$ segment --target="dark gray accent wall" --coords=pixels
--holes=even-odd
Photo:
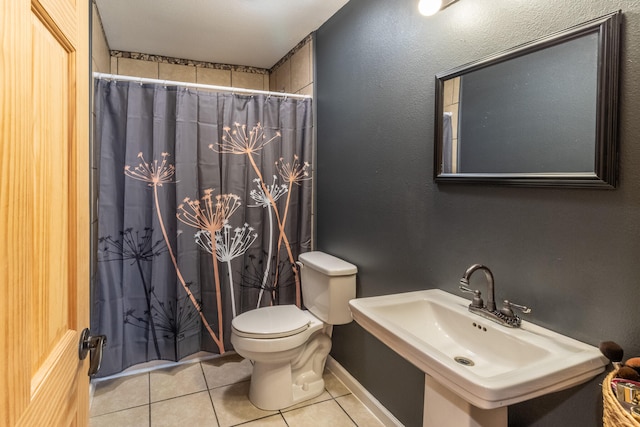
[[[496,280],[496,296],[534,307],[527,320],[597,346],[602,340],[615,340],[625,348],[627,356],[640,355],[640,92],[640,1],[599,0],[461,0],[433,17],[421,17],[417,11],[417,0],[352,0],[316,32],[317,176],[317,247],[358,265],[357,295],[361,297],[437,287],[456,294],[459,277],[471,263],[484,263],[492,269]],[[433,152],[434,74],[617,10],[623,10],[620,98],[620,178],[617,190],[516,188],[481,185],[435,184],[432,179]],[[353,323],[335,328],[332,355],[407,426],[420,426],[422,418],[423,374]],[[509,426],[600,426],[601,398],[598,378],[578,387],[509,407]],[[471,286],[484,287],[480,280]]]

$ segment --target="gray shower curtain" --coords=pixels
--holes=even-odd
[[[108,336],[100,376],[112,375],[135,364],[158,359],[177,360],[201,350],[218,353],[231,349],[229,338],[232,317],[260,306],[288,303],[301,304],[299,276],[295,261],[300,253],[310,250],[311,226],[311,191],[312,121],[311,100],[262,95],[240,95],[134,82],[95,80],[94,148],[99,152],[97,230],[97,272],[92,291],[92,332]]]

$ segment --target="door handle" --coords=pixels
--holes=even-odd
[[[100,368],[103,354],[103,349],[107,341],[107,337],[104,335],[91,336],[89,328],[85,328],[81,333],[79,343],[79,359],[84,360],[90,353],[90,366],[87,375],[92,376],[96,374]]]

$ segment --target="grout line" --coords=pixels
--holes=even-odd
[[[228,384],[225,384],[217,386],[210,388],[207,389],[209,390],[213,390],[225,387],[229,387],[237,384],[241,384],[243,383],[250,382],[250,380],[246,380],[244,381],[240,381]]]
[[[287,427],[290,427],[289,424],[286,419],[283,413],[280,410],[280,415],[284,422]]]
[[[267,415],[251,420],[243,421],[237,424],[233,424],[233,425],[229,427],[237,427],[256,422],[257,421],[276,416],[276,415],[280,415],[283,420],[288,427],[288,424],[281,413],[277,412],[277,413]]]
[[[344,407],[334,398],[335,403],[339,406],[342,410],[351,420],[356,427],[359,427],[358,424]]]
[[[200,391],[195,391],[167,398],[155,401],[154,402],[150,402],[150,405],[153,404],[170,401],[170,400],[174,400],[180,398],[197,394],[205,392],[207,392],[210,390],[198,390]]]
[[[331,400],[336,400],[328,393],[330,397],[326,399],[305,403],[305,401],[297,403],[298,404],[292,405],[290,407],[280,410],[280,412],[284,414],[285,413],[294,411],[300,409],[309,407],[318,404],[330,401]],[[312,400],[317,398],[317,397],[312,399]]]
[[[204,378],[206,389],[207,392],[214,412],[214,417],[215,415],[217,425],[220,426],[220,420],[218,416],[216,408],[212,398],[206,375],[205,376],[204,369],[202,363],[203,362],[198,362],[200,366],[202,374]]]
[[[96,418],[101,417],[107,415],[115,414],[116,413],[133,409],[140,408],[145,406],[149,406],[149,404],[143,404],[130,407],[115,410],[95,415],[90,416],[90,418]]]
[[[204,372],[204,369],[202,365],[202,362],[198,362],[200,366],[202,374],[203,374],[204,379],[207,390],[209,390],[210,389],[208,383],[207,378]]]

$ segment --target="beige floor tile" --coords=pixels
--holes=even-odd
[[[263,411],[252,405],[248,399],[252,364],[235,353],[225,356],[198,363],[187,364],[129,377],[125,377],[97,383],[91,413],[90,427],[149,427],[185,425],[191,427],[229,427],[241,424],[245,427],[355,427],[374,427],[383,425],[350,391],[334,374],[327,370],[323,376],[325,383],[325,391],[317,397],[281,411]]]
[[[330,400],[291,411],[282,413],[289,427],[355,427],[356,425],[338,404],[334,400]]]
[[[140,407],[132,408],[90,418],[89,423],[89,427],[149,427],[149,405],[145,405]]]
[[[325,383],[325,388],[330,394],[334,398],[352,393],[334,374],[327,370],[325,370],[323,376]]]
[[[338,403],[356,423],[359,427],[365,427],[384,426],[352,393],[335,399]]]
[[[265,411],[257,408],[251,404],[248,398],[249,387],[250,383],[247,381],[228,386],[215,388],[209,391],[221,427],[226,427],[266,417],[277,413],[277,411]]]
[[[205,391],[151,404],[151,426],[156,427],[167,427],[184,426],[197,427],[202,426],[213,427],[217,427],[218,425],[208,392]]]
[[[199,363],[189,363],[191,364],[180,365],[170,368],[150,372],[150,398],[152,403],[159,401],[197,392],[206,391],[207,387],[201,367]]]
[[[250,378],[253,366],[250,361],[236,354],[229,355],[201,362],[204,373],[209,389],[241,382],[248,381]]]
[[[288,427],[282,415],[279,414],[259,419],[248,423],[242,424],[242,427]]]
[[[97,382],[91,408],[91,416],[95,416],[148,404],[149,402],[149,373],[119,378],[111,380]]]

